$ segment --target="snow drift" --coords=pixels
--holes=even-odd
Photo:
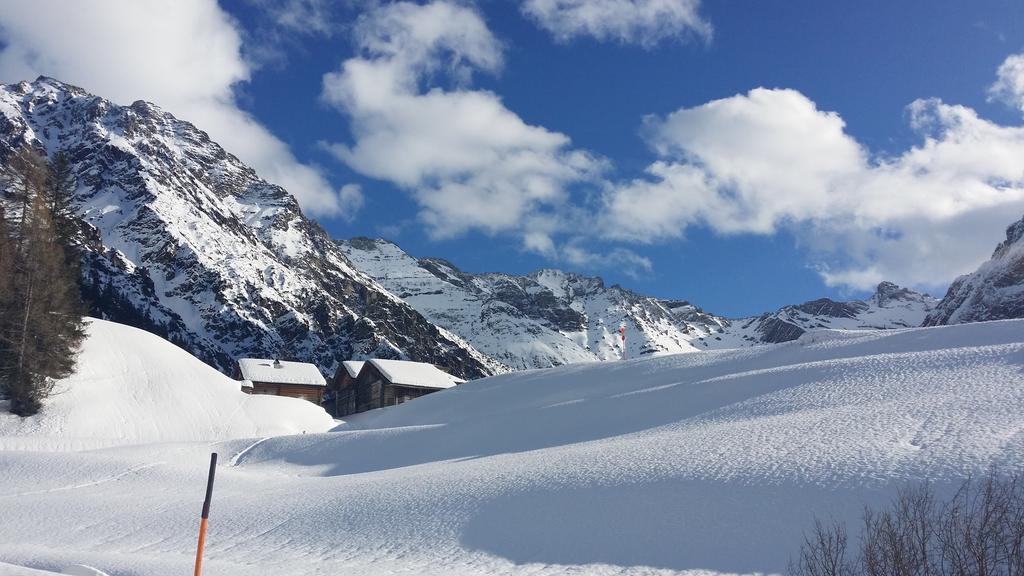
[[[306,401],[268,396],[250,396],[241,392],[238,384],[179,348],[156,336],[137,329],[101,320],[88,319],[88,339],[82,347],[76,374],[57,383],[55,394],[37,416],[23,419],[5,413],[0,415],[0,450],[25,449],[81,449],[124,444],[177,441],[212,441],[233,438],[321,431],[328,429],[335,423],[322,409]]]

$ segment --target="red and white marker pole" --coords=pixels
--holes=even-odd
[[[217,453],[212,453],[211,458],[207,485],[205,498],[202,510],[200,527],[194,575],[201,576],[203,555],[210,508],[214,483],[217,458]]]
[[[622,345],[622,358],[624,361],[627,357],[626,344],[626,330],[625,326],[620,326],[619,331],[621,339]]]

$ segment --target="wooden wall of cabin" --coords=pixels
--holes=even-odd
[[[350,375],[343,365],[339,365],[338,369],[330,384],[330,388],[334,393],[333,408],[335,417],[341,417],[356,413],[356,379]]]
[[[382,406],[390,406],[403,403],[438,390],[423,388],[388,384],[384,386],[382,402]]]
[[[367,364],[361,371],[355,383],[355,412],[363,412],[383,406],[382,401],[382,394],[385,382],[383,375],[374,366]]]
[[[357,412],[356,407],[356,392],[354,387],[348,387],[340,391],[336,392],[334,404],[335,414],[336,417],[341,417],[353,414]]]
[[[323,387],[319,386],[253,382],[253,394],[261,394],[283,396],[303,399],[319,405],[322,399]]]

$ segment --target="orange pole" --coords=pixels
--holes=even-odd
[[[194,576],[201,576],[203,555],[208,524],[208,520],[210,508],[217,461],[217,453],[212,453],[211,458],[206,493],[201,515],[201,519],[197,549]]]
[[[208,520],[207,518],[202,518],[200,527],[194,575],[197,576],[201,576],[202,568],[202,563]]]

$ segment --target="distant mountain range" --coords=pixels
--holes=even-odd
[[[423,314],[430,321],[462,336],[476,348],[515,369],[544,367],[574,362],[619,359],[624,356],[618,328],[626,327],[626,357],[663,352],[684,352],[790,341],[809,330],[824,328],[883,329],[918,326],[938,302],[933,298],[884,281],[867,301],[838,302],[824,298],[755,317],[733,320],[711,314],[684,300],[664,300],[641,295],[618,286],[606,287],[601,279],[547,269],[522,276],[496,273],[473,275],[461,271],[449,262],[434,258],[415,259],[391,241],[357,238],[339,243],[352,264]]]
[[[886,282],[866,301],[840,302],[822,299],[735,321],[711,314],[689,302],[648,297],[594,278],[546,268],[527,275],[465,273],[444,259],[412,257],[394,243],[379,239],[332,240],[316,223],[304,217],[294,198],[280,187],[268,183],[197,128],[144,101],[123,107],[53,79],[42,77],[35,81],[0,86],[0,162],[24,144],[50,155],[62,150],[72,161],[79,183],[74,202],[80,217],[84,250],[82,284],[96,315],[141,327],[166,337],[222,371],[229,371],[235,358],[243,356],[280,356],[314,362],[329,375],[343,359],[377,357],[429,361],[467,379],[505,371],[670,352],[685,352],[790,341],[809,331],[825,328],[883,329],[1024,316],[1024,260],[1021,239],[1024,221],[1013,225],[991,261],[974,274],[957,280],[943,301]],[[625,351],[618,333],[625,327]]]

